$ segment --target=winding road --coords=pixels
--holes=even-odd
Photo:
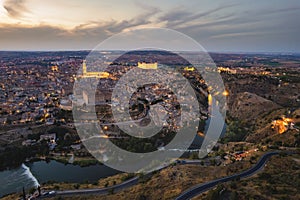
[[[105,188],[93,189],[87,189],[73,190],[57,191],[56,194],[58,196],[64,196],[77,195],[94,194],[106,194],[112,191],[117,192],[124,189],[128,188],[138,183],[138,181],[139,177],[135,177],[122,183],[117,185]]]
[[[221,183],[223,183],[237,179],[240,179],[248,177],[253,175],[258,172],[263,168],[267,161],[271,156],[279,154],[279,152],[271,152],[264,154],[261,158],[256,164],[256,165],[249,169],[243,172],[229,176],[211,181],[209,182],[197,185],[187,190],[175,199],[178,200],[185,200],[190,199],[200,194],[201,193],[206,191],[212,188]]]
[[[190,199],[212,188],[221,183],[224,183],[232,180],[245,178],[253,175],[258,172],[263,168],[267,161],[271,156],[276,155],[280,153],[280,151],[275,152],[271,152],[264,154],[258,162],[251,168],[243,172],[222,178],[217,179],[209,182],[200,184],[193,187],[187,190],[175,199],[178,200],[185,200]],[[47,195],[41,196],[38,198],[42,199],[55,196],[70,196],[74,195],[103,194],[107,194],[112,191],[117,192],[131,187],[139,183],[139,177],[135,177],[120,184],[105,188],[93,189],[84,189],[72,190],[56,191],[51,195]],[[199,162],[192,161],[194,162],[185,161],[180,164],[190,164],[194,163],[195,164]],[[164,167],[159,170],[164,168]]]

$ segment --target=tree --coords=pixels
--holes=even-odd
[[[189,159],[199,159],[198,153],[197,152],[193,152],[189,155]]]
[[[237,200],[238,198],[237,192],[233,191],[235,192],[231,192],[230,194],[230,198],[228,199],[233,200]]]
[[[79,189],[80,187],[80,183],[79,185],[78,183],[74,185],[74,187],[75,189]]]
[[[216,189],[212,190],[210,190],[207,195],[207,198],[205,199],[210,200],[215,200],[219,199],[219,191]]]
[[[23,200],[26,200],[26,196],[25,189],[23,186],[23,193],[22,191]]]
[[[109,183],[107,181],[104,186],[104,187],[108,187]]]
[[[112,195],[113,193],[114,195],[114,189],[112,188],[108,190],[108,194]]]
[[[36,190],[36,188],[31,188],[29,191],[30,194],[33,194]]]

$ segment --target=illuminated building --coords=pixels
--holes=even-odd
[[[138,67],[142,69],[157,69],[158,67],[158,63],[157,62],[153,63],[139,62],[138,63]]]
[[[194,71],[196,69],[193,67],[185,67],[184,70],[187,71]]]
[[[86,62],[84,59],[82,66],[82,77],[85,78],[109,78],[110,76],[111,75],[107,72],[87,72],[87,69]]]
[[[229,96],[229,92],[226,90],[224,90],[222,94],[224,96]]]
[[[292,119],[284,117],[281,118],[283,119],[274,120],[272,123],[271,128],[276,131],[277,131],[277,133],[281,134],[287,131],[289,128],[290,123],[294,122],[292,120]]]
[[[51,69],[54,73],[55,70],[57,73],[58,69],[58,66],[52,66]]]
[[[212,95],[210,93],[208,96],[208,102],[209,106],[212,106],[213,100]]]
[[[83,75],[86,75],[87,73],[87,69],[86,62],[84,59],[83,62],[82,67]]]
[[[223,67],[218,67],[218,71],[219,73],[224,72],[232,74],[236,74],[237,72],[237,70],[228,68],[227,66],[227,68]]]

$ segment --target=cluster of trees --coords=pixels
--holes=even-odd
[[[226,122],[227,126],[226,127],[226,133],[224,137],[223,137],[221,141],[225,143],[230,142],[236,142],[243,141],[249,132],[250,131],[245,129],[246,125],[242,124],[239,120],[232,119],[228,119]]]
[[[151,152],[157,150],[157,149],[161,144],[165,145],[169,143],[172,140],[176,133],[168,130],[164,128],[161,132],[150,138],[140,138],[132,137],[126,134],[121,134],[123,135],[127,137],[128,138],[120,139],[111,139],[112,142],[119,147],[123,149],[131,152],[142,153]]]
[[[0,169],[12,168],[17,167],[24,163],[27,158],[33,157],[37,155],[42,156],[48,156],[49,154],[49,149],[48,145],[44,142],[41,143],[34,146],[22,146],[6,147],[4,151],[1,151],[0,156],[0,161],[1,159],[0,165]]]

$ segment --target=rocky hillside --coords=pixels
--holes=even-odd
[[[247,92],[238,93],[231,107],[230,114],[233,117],[238,119],[243,122],[246,122],[252,124],[254,124],[250,122],[253,122],[260,116],[271,111],[275,110],[280,108],[280,106],[273,102],[257,95],[253,93]]]
[[[264,116],[260,117],[255,120],[256,124],[253,132],[247,136],[246,141],[256,143],[258,142],[264,144],[279,146],[285,146],[296,147],[300,145],[300,131],[299,127],[300,121],[300,109],[293,111],[288,110],[290,109],[280,109],[269,113]]]

